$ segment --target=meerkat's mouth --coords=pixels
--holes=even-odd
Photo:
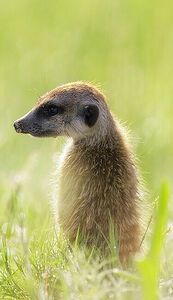
[[[47,138],[45,137],[51,137],[55,138],[58,136],[55,134],[56,133],[50,130],[46,130],[44,131],[37,131],[29,132],[30,135],[36,137],[45,138],[43,137]]]
[[[36,123],[33,124],[33,126],[28,126],[19,120],[18,122],[18,120],[14,122],[14,127],[16,132],[19,133],[24,134],[28,134],[35,137],[54,137],[54,138],[58,135],[55,132],[50,129],[46,130],[42,130],[41,126]]]

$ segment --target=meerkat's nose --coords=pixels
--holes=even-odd
[[[15,121],[13,125],[14,125],[15,130],[17,133],[21,133],[22,131],[21,127],[20,126],[20,122],[19,121]]]

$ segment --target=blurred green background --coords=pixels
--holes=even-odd
[[[172,16],[173,2],[168,0],[140,0],[92,0],[84,1],[52,0],[48,1],[34,0],[15,0],[4,1],[0,0],[0,7],[0,171],[0,199],[1,219],[6,219],[8,197],[16,182],[21,182],[22,190],[21,196],[23,205],[27,212],[27,219],[30,224],[30,230],[42,224],[49,211],[48,203],[51,198],[51,173],[55,164],[53,157],[56,152],[62,149],[66,138],[50,139],[38,139],[16,134],[13,128],[13,121],[27,112],[35,103],[39,96],[61,84],[78,80],[84,80],[94,83],[100,87],[107,96],[110,107],[116,116],[129,127],[132,132],[142,174],[151,200],[157,196],[162,180],[167,178],[171,184],[173,177],[173,138],[172,116],[173,112],[173,86],[172,82],[173,72],[173,20]]]

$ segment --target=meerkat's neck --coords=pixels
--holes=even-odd
[[[123,132],[121,132],[118,128],[117,130],[116,122],[112,119],[112,123],[104,133],[103,135],[102,132],[96,133],[92,136],[86,137],[81,138],[73,141],[74,146],[78,148],[78,147],[86,149],[90,149],[94,148],[99,150],[99,148],[105,149],[116,150],[120,152],[123,151],[121,152],[127,151],[127,144],[126,137]]]
[[[133,185],[137,184],[136,179],[136,175],[135,158],[132,152],[125,134],[121,129],[119,124],[115,122],[109,129],[106,135],[99,137],[97,135],[87,139],[85,138],[73,142],[73,150],[72,152],[76,160],[80,161],[82,165],[85,169],[87,165],[89,169],[94,169],[101,173],[104,168],[108,174],[111,168],[112,174],[116,177],[118,173],[118,177],[125,185],[129,181],[133,181]]]

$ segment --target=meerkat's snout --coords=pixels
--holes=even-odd
[[[29,133],[29,127],[30,129],[29,122],[28,118],[24,116],[25,117],[23,117],[19,119],[14,122],[14,127],[17,133]]]
[[[30,134],[34,136],[37,136],[41,130],[41,124],[38,123],[36,119],[35,113],[32,109],[30,112],[25,115],[21,118],[19,119],[14,122],[14,127],[17,133]]]
[[[17,133],[21,133],[22,131],[21,126],[20,128],[20,123],[17,121],[15,121],[13,125],[14,125],[15,130]]]

